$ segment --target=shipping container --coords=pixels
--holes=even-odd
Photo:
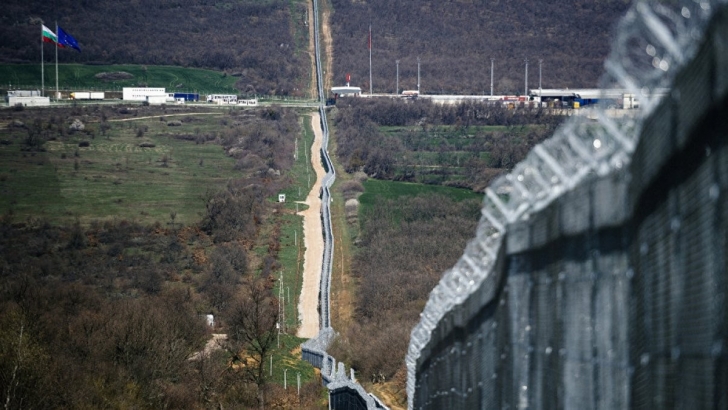
[[[173,97],[175,101],[181,98],[182,98],[187,102],[195,102],[199,101],[199,93],[185,93],[179,92],[181,93],[175,92],[177,93],[174,93]]]
[[[72,92],[68,95],[70,99],[79,100],[104,100],[105,96],[104,92]]]

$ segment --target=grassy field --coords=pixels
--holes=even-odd
[[[98,65],[60,64],[58,68],[58,82],[61,90],[82,90],[121,91],[122,87],[142,86],[157,87],[164,87],[170,92],[197,92],[201,94],[214,93],[230,93],[235,94],[239,92],[234,86],[237,79],[224,73],[210,70],[172,66],[118,65]],[[0,64],[0,87],[10,86],[15,89],[41,89],[41,64]],[[55,64],[45,64],[45,84],[46,90],[55,90]],[[131,74],[132,78],[123,80],[105,81],[96,77],[97,73],[124,72]]]
[[[176,138],[175,135],[204,133],[219,126],[220,117],[216,115],[199,115],[192,121],[173,128],[157,117],[126,122],[108,122],[111,126],[104,137],[96,130],[93,140],[86,134],[77,133],[62,141],[47,141],[44,152],[28,152],[23,150],[23,130],[4,128],[0,130],[0,193],[0,213],[12,212],[16,218],[39,217],[55,222],[64,223],[77,220],[86,223],[92,220],[110,218],[125,219],[146,223],[169,223],[173,212],[177,214],[175,222],[186,224],[198,221],[204,209],[203,197],[207,190],[223,187],[228,180],[237,176],[233,168],[234,160],[226,155],[220,145],[202,144]],[[99,124],[87,123],[87,129],[96,129]],[[88,147],[79,147],[80,141],[88,141]]]
[[[313,133],[311,126],[310,116],[304,115],[300,116],[303,132],[296,144],[296,159],[290,174],[296,179],[291,188],[283,191],[286,195],[286,202],[285,206],[288,212],[280,216],[281,220],[281,232],[280,236],[281,248],[277,257],[283,268],[283,284],[285,296],[285,323],[287,329],[295,329],[299,326],[298,305],[303,276],[303,257],[305,250],[302,234],[303,217],[291,213],[296,211],[305,209],[306,205],[294,203],[297,201],[304,201],[310,190],[307,175],[313,175],[313,170],[310,164],[310,150],[313,140]],[[280,282],[276,282],[274,294],[278,295]]]
[[[479,199],[483,195],[470,190],[443,186],[380,180],[373,179],[369,179],[363,183],[365,191],[359,198],[361,205],[365,207],[372,204],[375,198],[396,199],[409,196],[426,195],[434,195],[438,194],[443,195],[458,201],[469,199]]]
[[[396,156],[394,166],[394,179],[430,184],[460,184],[467,180],[469,172],[476,163],[495,167],[491,150],[496,149],[500,152],[510,152],[516,147],[534,139],[533,135],[540,135],[547,132],[544,125],[530,124],[532,125],[502,126],[498,125],[488,126],[470,126],[440,125],[423,127],[419,126],[379,126],[379,131],[401,142],[404,152]]]
[[[280,385],[284,385],[284,369],[288,369],[285,375],[288,389],[296,389],[297,373],[300,373],[301,383],[302,384],[315,378],[315,371],[312,365],[300,359],[300,345],[307,339],[303,339],[290,335],[280,334],[280,347],[276,347],[273,352],[272,381]],[[268,363],[266,369],[271,369]]]

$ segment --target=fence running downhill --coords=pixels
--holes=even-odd
[[[462,257],[433,290],[412,335],[406,359],[409,409],[478,408],[728,408],[728,319],[726,314],[728,230],[728,154],[726,147],[728,92],[728,8],[722,0],[682,0],[668,5],[637,0],[619,24],[601,88],[620,88],[639,96],[641,106],[635,117],[613,119],[600,110],[596,122],[583,117],[572,118],[549,140],[534,148],[525,160],[486,190],[480,225]],[[327,170],[321,193],[325,246],[320,298],[321,332],[303,345],[303,357],[321,369],[333,409],[368,409],[384,407],[374,396],[366,393],[326,351],[334,335],[329,319],[329,291],[333,245],[329,205],[335,173],[327,152],[328,136],[319,48],[318,3],[314,0],[316,63],[324,141],[321,156]]]
[[[728,293],[728,161],[726,108],[728,104],[728,8],[724,1],[682,1],[669,5],[636,1],[620,23],[610,59],[606,61],[602,88],[623,88],[641,97],[641,109],[634,118],[610,119],[601,111],[597,121],[574,117],[549,140],[536,147],[522,163],[487,189],[476,238],[469,243],[463,256],[432,291],[419,323],[413,330],[406,360],[408,371],[408,405],[410,409],[595,408],[728,408],[728,324],[726,300]],[[651,91],[666,88],[671,90],[663,100]]]
[[[337,364],[335,359],[326,353],[327,349],[335,334],[330,322],[330,289],[334,242],[330,208],[331,195],[330,188],[333,184],[336,176],[334,168],[328,153],[329,132],[325,106],[326,95],[323,86],[323,81],[319,35],[319,15],[318,0],[313,0],[314,36],[315,49],[316,71],[319,101],[319,110],[323,137],[321,152],[321,159],[326,172],[321,184],[321,215],[324,239],[324,249],[319,298],[320,322],[320,331],[316,337],[305,342],[302,346],[302,358],[321,370],[323,382],[329,391],[330,409],[388,409],[378,398],[364,390],[355,380],[353,370],[348,376],[342,362]]]

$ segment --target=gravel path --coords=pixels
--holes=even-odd
[[[298,213],[303,216],[305,253],[304,254],[304,267],[302,287],[298,310],[301,324],[296,335],[303,338],[313,338],[318,334],[319,326],[318,300],[324,247],[321,217],[321,201],[319,197],[321,182],[325,172],[321,163],[320,152],[322,140],[322,133],[319,113],[314,113],[311,119],[314,132],[314,139],[311,149],[311,163],[316,175],[315,181],[304,203],[310,207],[306,210]]]

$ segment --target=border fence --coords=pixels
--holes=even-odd
[[[333,231],[331,222],[330,205],[331,198],[330,189],[335,180],[336,173],[328,153],[329,132],[325,104],[326,96],[323,82],[320,46],[318,0],[313,0],[314,33],[316,68],[319,102],[319,110],[323,137],[321,152],[321,157],[326,173],[322,180],[321,189],[321,198],[322,202],[321,215],[324,239],[324,249],[322,270],[319,292],[320,330],[318,336],[303,343],[302,348],[302,358],[321,370],[323,382],[329,391],[329,408],[336,410],[345,410],[388,409],[377,397],[365,391],[356,381],[352,370],[348,376],[343,363],[336,363],[335,359],[325,352],[333,338],[335,333],[330,322],[330,291],[332,264],[334,248]]]
[[[641,97],[641,107],[635,118],[611,119],[601,111],[596,121],[573,117],[551,139],[536,147],[520,165],[487,188],[476,238],[469,243],[464,254],[432,292],[417,326],[413,329],[406,361],[408,369],[408,405],[410,409],[479,408],[607,409],[620,408],[728,408],[728,313],[725,299],[728,294],[728,196],[728,121],[724,115],[728,102],[728,8],[724,1],[678,1],[671,5],[637,1],[620,22],[603,81],[603,88],[624,88]],[[654,91],[667,88],[670,92],[662,99]]]

